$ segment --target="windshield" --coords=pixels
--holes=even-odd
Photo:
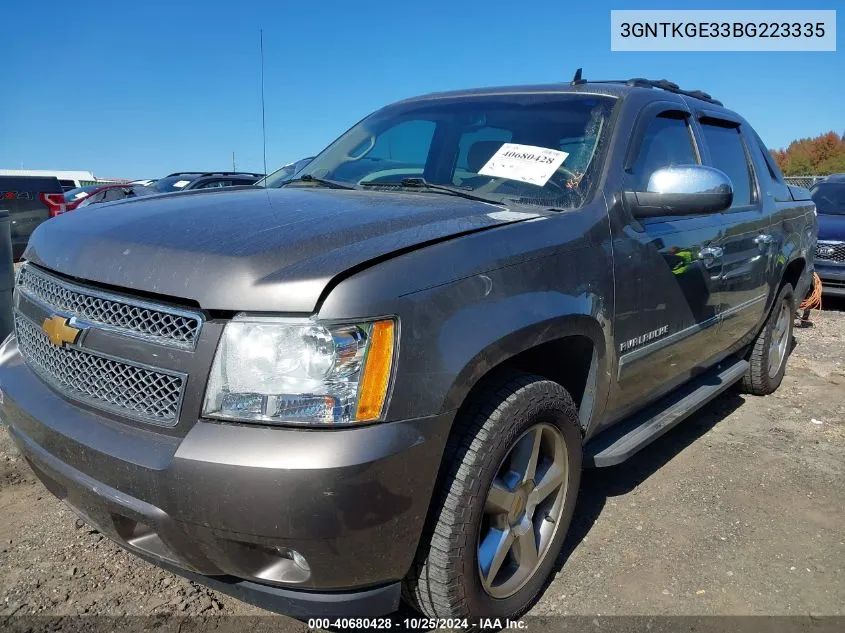
[[[839,215],[845,215],[845,183],[834,182],[828,183],[823,182],[816,185],[811,191],[812,198],[817,208],[818,213],[822,214]]]
[[[87,197],[92,192],[98,189],[100,187],[97,185],[91,185],[93,186],[88,186],[76,188],[69,190],[64,193],[66,202],[72,202],[81,198]]]
[[[183,189],[191,182],[202,174],[197,173],[195,174],[182,174],[175,176],[171,176],[160,179],[151,185],[157,192],[166,192],[179,191]]]
[[[534,204],[572,209],[583,204],[592,180],[598,172],[602,146],[609,134],[608,121],[616,99],[595,95],[534,93],[435,99],[399,104],[382,109],[353,127],[297,174],[298,178],[310,176],[356,187],[365,185],[368,190],[394,190],[409,179],[461,189],[495,202]],[[286,186],[314,186],[313,182],[295,180]]]
[[[289,180],[312,161],[314,157],[309,157],[285,165],[278,170],[263,178],[255,183],[256,186],[271,188],[278,187],[283,183]]]

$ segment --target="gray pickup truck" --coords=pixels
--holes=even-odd
[[[0,348],[1,415],[17,445],[45,486],[103,534],[148,560],[248,601],[294,616],[373,616],[392,612],[402,598],[429,617],[465,619],[520,616],[536,601],[551,573],[574,514],[582,467],[609,467],[630,457],[730,385],[761,396],[779,387],[789,354],[795,305],[809,287],[818,228],[808,191],[788,186],[753,128],[710,96],[663,81],[586,82],[578,78],[567,84],[495,88],[428,95],[391,104],[354,125],[281,188],[182,193],[115,203],[107,215],[84,209],[54,219],[35,230],[16,281],[15,332]]]

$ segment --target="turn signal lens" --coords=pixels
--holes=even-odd
[[[370,344],[367,352],[359,394],[355,419],[360,422],[374,420],[380,417],[386,399],[393,359],[394,339],[394,323],[391,319],[373,323],[370,335]]]

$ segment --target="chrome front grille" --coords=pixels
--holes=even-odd
[[[845,263],[845,242],[839,241],[818,241],[816,248],[816,259],[826,261],[841,263]]]
[[[177,422],[186,380],[183,375],[141,366],[74,347],[54,345],[40,327],[20,314],[15,314],[15,327],[19,349],[31,368],[46,382],[65,395],[96,407],[161,425],[173,425]]]
[[[46,305],[90,323],[128,335],[153,341],[163,345],[191,349],[195,347],[203,321],[201,313],[165,306],[130,297],[109,293],[79,285],[49,274],[30,265],[24,265],[18,274],[16,285],[18,290]]]

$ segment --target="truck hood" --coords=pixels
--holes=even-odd
[[[817,218],[818,222],[818,240],[830,240],[845,241],[845,215],[819,214]]]
[[[314,312],[327,286],[339,275],[390,255],[458,235],[534,217],[538,214],[509,211],[500,206],[432,193],[375,192],[310,188],[252,189],[194,191],[141,198],[112,204],[86,206],[43,223],[32,235],[24,257],[31,262],[79,279],[196,302],[200,307],[213,310]]]

